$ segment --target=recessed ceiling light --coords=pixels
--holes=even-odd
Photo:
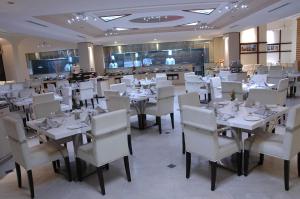
[[[115,41],[114,40],[114,44],[117,44],[119,42]]]
[[[114,29],[118,31],[124,31],[129,29],[127,28],[115,27]]]
[[[8,1],[7,3],[11,5],[15,4],[15,2],[13,1]]]
[[[200,22],[191,22],[193,23],[183,24],[186,26],[194,26],[198,24]]]
[[[118,19],[125,17],[130,15],[131,14],[126,14],[124,15],[119,15],[105,16],[100,16],[99,18],[106,22],[107,22]]]
[[[209,9],[197,9],[187,10],[183,10],[183,11],[195,13],[199,14],[203,14],[208,15],[212,13],[215,9],[216,8],[213,8]]]
[[[152,40],[157,41],[157,39],[155,38]]]

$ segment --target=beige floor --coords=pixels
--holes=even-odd
[[[188,181],[185,177],[185,157],[181,152],[181,129],[179,121],[179,114],[177,110],[177,100],[176,98],[175,115],[175,130],[172,130],[169,117],[164,117],[162,121],[163,127],[163,134],[159,136],[157,126],[143,131],[133,130],[133,146],[134,154],[130,158],[130,163],[132,178],[132,183],[127,182],[124,168],[122,160],[111,163],[109,171],[105,171],[104,177],[107,195],[103,197],[99,192],[99,185],[95,174],[88,177],[82,182],[69,182],[62,176],[53,172],[51,164],[33,170],[36,198],[51,199],[49,198],[78,199],[110,198],[119,199],[139,199],[143,198],[150,199],[200,199],[204,198],[221,199],[248,199],[252,198],[263,199],[300,198],[300,178],[298,178],[295,159],[291,162],[290,183],[290,192],[284,191],[283,178],[283,162],[271,157],[266,157],[264,165],[257,168],[246,177],[243,176],[239,177],[235,174],[221,168],[217,170],[217,185],[215,193],[210,191],[210,179],[208,162],[202,158],[192,155],[192,164],[191,177]],[[30,198],[29,193],[26,174],[23,172],[23,182],[24,188],[18,189],[15,172],[11,172],[0,180],[0,198]],[[293,105],[299,103],[300,99],[296,98],[287,100],[289,105]],[[183,87],[176,87],[177,93],[184,93]],[[166,167],[171,164],[175,164],[174,168]]]

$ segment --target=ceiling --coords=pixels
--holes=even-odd
[[[10,33],[16,33],[73,42],[89,41],[98,44],[109,45],[152,42],[159,42],[208,39],[229,32],[240,31],[244,29],[273,21],[296,14],[300,11],[300,0],[243,0],[243,4],[247,4],[249,8],[229,11],[224,8],[232,1],[226,0],[156,0],[112,0],[108,1],[96,0],[0,0],[0,29]],[[74,17],[76,13],[84,13],[90,20],[71,24],[67,23],[68,19]],[[209,15],[205,14],[201,14],[185,11],[192,9],[215,9]],[[100,16],[127,15],[118,19],[106,22],[99,18]],[[192,26],[184,25],[195,22],[206,25],[213,29],[201,29],[200,25]],[[127,30],[115,31],[115,28],[124,28]],[[145,19],[151,19],[151,23],[145,23]],[[109,37],[105,34],[114,34]],[[97,18],[97,20],[91,20]]]

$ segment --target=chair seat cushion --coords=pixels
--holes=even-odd
[[[251,137],[245,140],[245,149],[256,152],[280,158],[284,158],[283,155],[283,135],[274,134],[270,133],[263,132],[259,133],[258,133]]]
[[[235,153],[240,151],[238,144],[233,138],[231,138],[223,136],[219,136],[218,138],[219,146],[218,160],[222,159],[231,155]]]
[[[156,117],[158,113],[157,112],[157,108],[156,103],[149,103],[146,105],[145,114],[151,115],[155,115]]]
[[[62,158],[68,156],[68,153],[66,148],[58,144],[56,144],[49,142],[45,142],[47,143],[40,144],[30,148],[29,151],[30,157],[30,161],[28,164],[30,165],[24,165],[26,170],[32,169],[34,167],[40,165],[46,164],[48,163]]]
[[[77,157],[85,161],[94,165],[95,166],[97,166],[94,158],[93,157],[93,145],[92,143],[88,143],[88,144],[81,145],[78,149],[77,153]]]

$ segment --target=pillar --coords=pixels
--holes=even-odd
[[[104,75],[105,71],[105,67],[104,56],[103,46],[99,45],[94,45],[94,57],[95,71],[96,71],[98,75]]]
[[[224,38],[224,65],[226,66],[230,66],[231,62],[234,61],[240,60],[240,50],[239,52],[240,44],[240,36],[238,32],[231,32],[233,33],[229,33],[225,34],[223,40]]]
[[[88,42],[80,42],[82,43],[78,43],[79,61],[80,69],[81,69],[85,72],[95,71],[94,53],[93,50],[93,44]]]
[[[296,66],[298,67],[298,71],[300,71],[300,18],[298,18],[297,21],[297,31],[296,35],[297,33],[296,38]]]

